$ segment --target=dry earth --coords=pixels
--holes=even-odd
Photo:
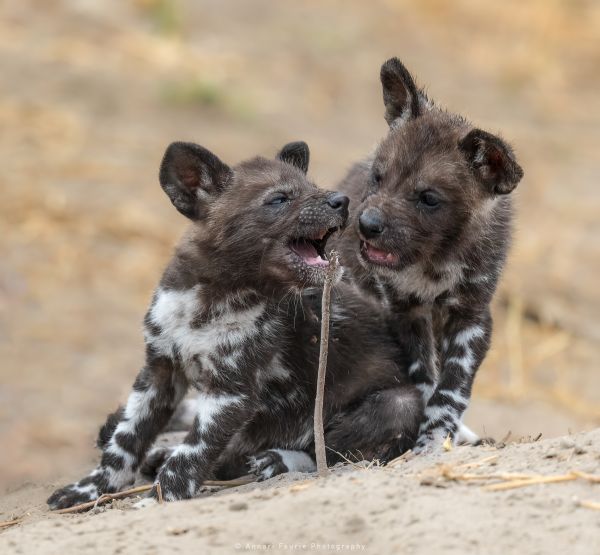
[[[492,349],[479,373],[468,422],[480,432],[501,438],[510,429],[515,435],[560,435],[600,425],[600,288],[596,285],[600,264],[600,194],[598,190],[600,129],[600,3],[581,0],[486,1],[330,0],[319,2],[120,0],[24,0],[0,5],[0,328],[0,444],[10,448],[0,450],[0,489],[29,480],[48,480],[90,464],[95,433],[106,414],[123,401],[142,360],[141,320],[162,267],[185,224],[157,186],[157,166],[166,145],[177,138],[199,141],[231,163],[258,153],[268,155],[289,140],[304,139],[312,146],[311,176],[325,186],[332,186],[353,162],[366,154],[385,131],[377,69],[386,57],[399,55],[436,100],[492,131],[500,130],[514,145],[527,175],[517,191],[518,217],[514,246],[494,310],[496,324]]]
[[[296,492],[276,480],[267,492],[228,492],[212,498],[166,507],[74,517],[40,516],[43,499],[60,477],[75,478],[92,464],[94,434],[105,415],[124,399],[142,359],[141,319],[154,285],[184,224],[157,186],[157,166],[167,143],[177,139],[198,141],[232,163],[259,153],[267,155],[289,140],[305,139],[311,147],[311,176],[329,187],[385,133],[377,68],[388,56],[399,55],[437,101],[491,131],[498,131],[513,144],[527,175],[517,191],[518,216],[513,249],[496,302],[493,347],[479,374],[467,420],[480,434],[553,437],[600,426],[600,289],[597,284],[600,267],[600,158],[600,3],[592,0],[455,0],[334,0],[289,2],[213,0],[24,0],[0,4],[0,446],[0,488],[3,519],[36,507],[25,525],[3,532],[0,541],[10,551],[125,550],[128,545],[167,543],[174,549],[217,542],[227,550],[237,541],[324,541],[361,538],[374,553],[384,544],[427,554],[442,546],[459,551],[472,540],[471,551],[488,553],[524,543],[521,552],[597,552],[598,513],[578,507],[572,496],[600,501],[599,487],[579,482],[540,486],[503,493],[482,492],[477,485],[448,483],[446,488],[426,487],[407,475],[435,462],[417,459],[393,470],[349,471]],[[502,469],[562,472],[576,464],[597,464],[598,431],[580,438],[587,453],[579,456],[553,442],[516,445],[497,452]],[[481,448],[451,452],[448,460],[486,456]],[[243,496],[249,510],[231,511],[227,506]],[[321,495],[330,502],[313,509],[310,500]],[[191,526],[188,533],[168,535],[179,526]],[[544,449],[555,449],[560,456],[544,459]]]
[[[164,553],[228,553],[254,551],[345,551],[418,554],[446,553],[525,554],[568,553],[572,555],[594,555],[600,551],[600,430],[541,441],[526,440],[504,446],[460,447],[444,453],[397,461],[392,467],[338,466],[330,477],[321,480],[312,475],[294,474],[217,492],[206,492],[199,499],[135,509],[133,500],[113,500],[113,505],[80,515],[50,515],[43,502],[53,487],[27,485],[5,496],[0,502],[0,519],[18,516],[27,508],[24,522],[0,534],[0,552],[18,555]],[[517,474],[563,476],[574,472],[595,476],[596,484],[581,478],[570,481],[532,485],[504,491],[488,491],[485,486],[505,482],[492,476]]]

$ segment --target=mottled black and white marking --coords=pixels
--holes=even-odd
[[[173,449],[152,451],[144,469],[155,475],[166,501],[194,497],[204,480],[213,477],[226,478],[248,473],[248,464],[263,480],[286,470],[311,470],[313,435],[313,415],[320,322],[320,290],[328,264],[325,248],[328,237],[345,224],[348,214],[348,196],[320,190],[307,179],[308,149],[303,142],[286,145],[275,160],[257,158],[230,168],[210,152],[192,143],[175,143],[166,150],[159,181],[174,205],[193,222],[165,271],[145,318],[146,362],[124,407],[108,417],[97,442],[103,453],[99,466],[88,476],[55,492],[47,501],[52,508],[64,508],[129,486],[159,432],[165,427],[190,387],[197,393],[185,406],[194,412],[185,442]],[[352,453],[369,457],[399,441],[414,442],[423,411],[420,396],[401,368],[399,350],[376,304],[352,284],[340,283],[334,292],[330,352],[325,405],[326,438],[331,462]]]
[[[190,386],[198,390],[196,417],[184,443],[174,450],[159,471],[158,480],[167,501],[193,496],[233,436],[259,408],[260,392],[266,382],[279,379],[274,359],[287,316],[281,302],[288,293],[303,287],[321,285],[328,263],[323,249],[328,236],[346,223],[349,201],[344,195],[320,190],[307,179],[308,149],[304,143],[287,144],[275,160],[256,158],[231,169],[206,149],[190,143],[173,143],[167,150],[160,170],[160,183],[176,208],[193,222],[163,275],[145,319],[146,364],[138,376],[124,408],[111,415],[100,432],[99,445],[103,451],[100,465],[86,478],[56,491],[47,501],[52,508],[67,507],[128,486],[152,442],[166,424]]]
[[[492,325],[489,306],[504,264],[509,244],[512,213],[510,194],[524,175],[510,146],[497,136],[475,128],[462,117],[437,108],[416,85],[411,75],[397,58],[385,62],[381,69],[385,115],[390,129],[373,156],[353,168],[339,188],[352,199],[351,224],[341,243],[344,264],[358,285],[378,298],[405,353],[408,372],[421,392],[426,407],[415,450],[424,451],[441,444],[448,435],[456,439],[462,427],[461,419],[468,404],[475,375],[489,348]],[[387,456],[397,455],[402,449],[397,446]],[[469,431],[462,428],[463,436],[469,436]]]

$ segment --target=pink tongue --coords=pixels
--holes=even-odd
[[[396,257],[390,253],[380,250],[375,248],[369,244],[367,244],[367,253],[369,258],[373,260],[384,262],[388,262],[393,261]]]
[[[305,262],[307,264],[311,266],[328,266],[329,262],[321,257],[317,252],[315,247],[311,244],[305,241],[299,241],[292,246],[292,248]]]

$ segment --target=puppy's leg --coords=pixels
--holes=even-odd
[[[203,481],[210,476],[220,455],[237,430],[241,428],[252,415],[254,404],[249,393],[232,393],[216,392],[214,393],[203,393],[197,397],[197,414],[191,429],[182,444],[176,447],[158,473],[157,480],[160,484],[163,496],[168,501],[190,498],[196,494]],[[153,494],[157,494],[156,487]]]
[[[170,359],[150,355],[145,368],[139,373],[124,408],[109,416],[99,435],[98,444],[103,452],[99,466],[79,482],[61,488],[52,494],[47,502],[51,509],[61,509],[98,498],[101,494],[115,492],[133,483],[136,471],[148,448],[168,421],[187,388],[183,375],[176,371]]]
[[[316,471],[316,465],[313,457],[306,452],[298,450],[274,449],[270,449],[250,458],[249,463],[250,471],[258,477],[258,481],[262,481],[271,478],[276,475],[288,472],[305,472],[307,473]]]
[[[416,439],[423,412],[423,402],[419,391],[413,386],[401,386],[376,392],[369,395],[358,405],[337,415],[327,424],[325,436],[328,464],[334,464],[342,460],[370,460],[376,458],[384,462],[391,460],[412,447]]]
[[[487,306],[481,313],[456,314],[444,331],[445,348],[443,353],[440,378],[433,394],[430,398],[425,409],[425,417],[421,425],[415,451],[420,452],[437,448],[449,435],[455,442],[463,414],[467,408],[475,375],[489,348],[492,322]]]

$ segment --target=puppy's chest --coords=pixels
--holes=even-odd
[[[158,289],[146,318],[145,335],[146,341],[157,353],[177,361],[191,380],[199,378],[202,373],[208,372],[216,374],[236,372],[258,365],[277,326],[269,317],[266,303],[252,292],[240,293],[207,306],[205,293],[199,285],[187,290]]]

